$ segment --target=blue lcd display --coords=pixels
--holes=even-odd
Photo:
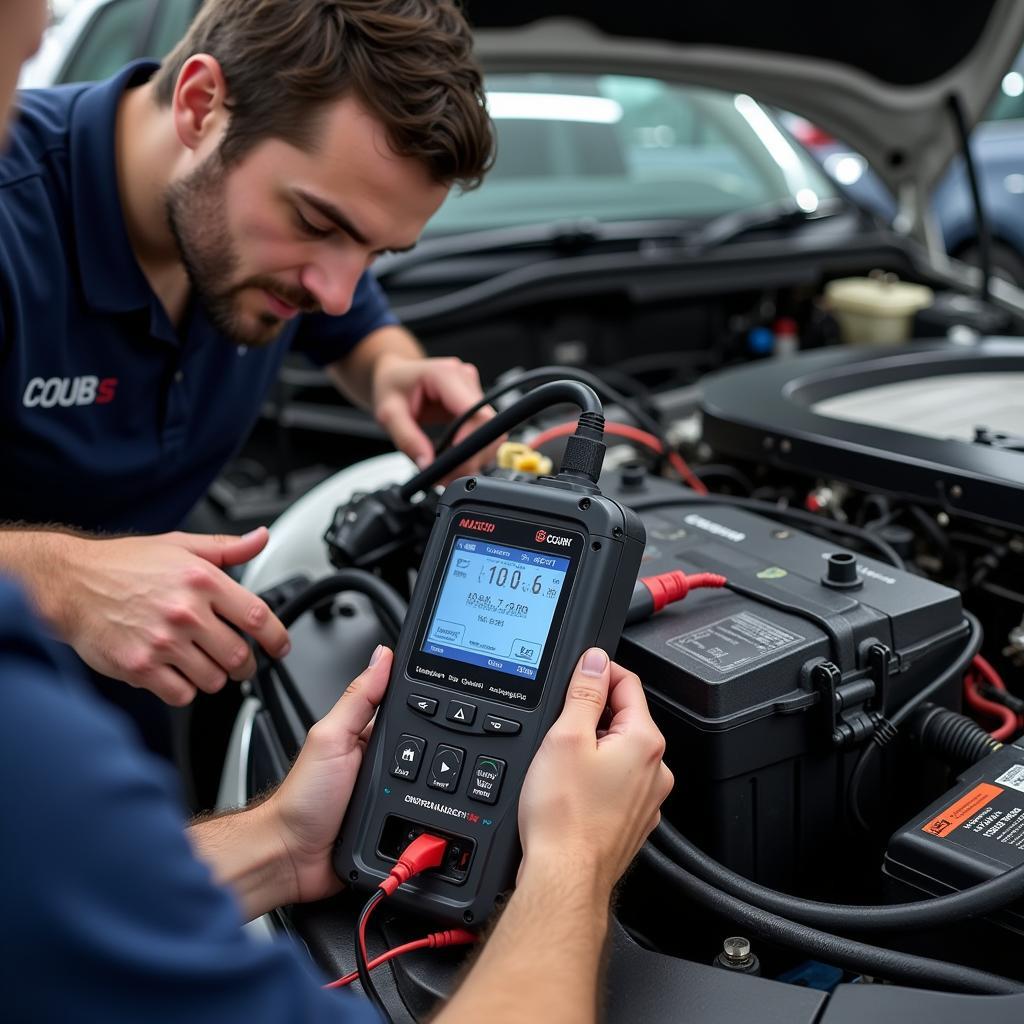
[[[567,558],[495,543],[458,537],[455,541],[422,647],[423,652],[532,680],[536,679],[547,637],[571,561]]]

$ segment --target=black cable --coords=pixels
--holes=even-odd
[[[636,422],[642,428],[657,437],[664,447],[664,455],[672,449],[660,423],[636,402],[620,392],[594,373],[574,367],[554,366],[542,367],[522,373],[511,380],[488,390],[481,399],[449,424],[438,440],[435,449],[438,456],[448,448],[459,429],[483,407],[492,403],[511,391],[540,382],[565,379],[576,380],[592,388],[604,401],[621,406]]]
[[[956,660],[934,680],[915,695],[890,717],[891,724],[898,726],[920,705],[931,698],[954,677],[960,678],[967,670],[981,646],[984,634],[979,619],[966,609],[962,609],[962,613],[970,628],[968,637]]]
[[[642,848],[640,856],[660,877],[662,881],[699,904],[764,940],[793,948],[810,957],[854,971],[916,986],[961,992],[989,994],[1012,994],[1024,992],[1024,984],[995,974],[863,943],[824,932],[762,910],[719,890],[673,862],[667,855],[648,843]]]
[[[385,892],[378,888],[366,903],[357,922],[354,937],[356,967],[364,993],[383,1018],[387,1024],[392,1024],[392,1019],[372,979],[368,964],[368,958],[364,956],[364,951],[360,939],[364,932],[366,922],[374,909],[385,896]]]
[[[281,664],[274,661],[257,648],[257,670],[252,680],[255,692],[261,704],[267,711],[274,725],[274,730],[288,762],[295,757],[301,745],[301,738],[297,736],[285,709],[281,694],[282,689],[287,690],[287,683],[281,686],[276,685],[269,673]],[[296,708],[296,713],[301,716],[313,717],[307,705],[301,710]]]
[[[317,720],[308,704],[283,661],[266,657],[266,667],[276,674],[296,713],[304,730],[308,733]],[[265,696],[265,692],[260,696]]]
[[[1024,863],[998,876],[958,892],[919,901],[890,905],[856,905],[821,902],[793,896],[758,884],[733,871],[711,858],[663,819],[652,835],[650,840],[676,863],[707,883],[758,908],[810,926],[841,933],[867,931],[904,931],[947,926],[971,918],[980,917],[1007,906],[1024,896]]]
[[[890,719],[891,726],[897,727],[922,704],[946,686],[954,678],[961,678],[980,648],[983,636],[980,621],[971,613],[964,608],[963,614],[969,625],[970,631],[964,646],[953,662],[931,682],[906,702]],[[860,802],[864,776],[874,750],[879,749],[878,743],[868,742],[861,752],[847,783],[847,805],[857,826],[865,832],[870,832],[870,827],[864,817]]]
[[[649,501],[635,501],[630,503],[631,508],[638,512],[677,505],[707,504],[724,504],[763,513],[776,519],[810,527],[836,535],[849,536],[870,547],[888,563],[901,570],[905,570],[905,562],[887,542],[862,529],[851,524],[823,518],[813,513],[790,507],[780,507],[771,502],[758,499],[729,495],[712,494],[706,495],[684,495],[675,498],[653,499]]]
[[[303,614],[314,608],[324,600],[339,593],[351,591],[361,593],[371,601],[383,627],[393,641],[397,639],[409,606],[392,586],[365,570],[348,567],[312,583],[280,607],[278,617],[285,627],[289,627]],[[288,756],[294,756],[301,744],[301,737],[294,735],[286,716],[283,704],[275,687],[269,684],[271,673],[276,676],[304,730],[308,733],[317,720],[283,660],[274,659],[257,649],[258,669],[254,680],[260,699],[277,725],[282,743],[286,743]],[[291,740],[284,735],[286,728]],[[262,685],[266,678],[268,685]]]
[[[395,588],[366,570],[354,568],[345,568],[318,580],[284,604],[276,614],[286,629],[303,614],[320,604],[324,599],[346,591],[354,591],[362,594],[370,600],[384,627],[393,639],[398,637],[402,623],[408,612],[408,605]]]
[[[512,405],[498,413],[455,446],[438,456],[434,462],[399,488],[399,496],[407,502],[417,494],[428,489],[468,459],[513,428],[545,409],[560,403],[576,405],[581,411],[580,424],[584,424],[584,417],[599,417],[603,429],[603,405],[594,390],[578,381],[562,380],[541,385],[530,391]],[[589,433],[596,434],[596,422],[594,428],[588,428]]]
[[[909,505],[908,508],[911,515],[919,527],[943,553],[947,552],[951,546],[949,537],[928,512],[916,505]]]

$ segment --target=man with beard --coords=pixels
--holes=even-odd
[[[184,834],[170,771],[135,746],[126,725],[101,704],[63,664],[62,651],[40,636],[17,589],[0,576],[0,772],[6,779],[0,802],[6,829],[0,852],[7,930],[0,970],[5,1022],[98,1021],[109,1023],[315,1022],[380,1020],[367,1005],[321,989],[306,956],[285,940],[257,941],[243,932],[240,921],[284,904],[323,898],[342,889],[329,859],[365,747],[365,732],[387,685],[393,654],[381,646],[331,711],[313,729],[285,780],[271,796],[239,812],[195,822]],[[654,825],[673,778],[660,759],[665,745],[649,714],[640,681],[594,648],[581,658],[570,684],[565,707],[530,769],[518,808],[524,856],[515,891],[473,967],[434,1020],[438,1024],[548,1020],[583,1024],[597,1019],[600,966],[612,887]],[[19,62],[37,46],[45,16],[44,0],[4,0],[0,5],[0,142]]]
[[[474,188],[490,165],[493,141],[468,25],[450,0],[207,0],[185,38],[163,64],[136,62],[107,82],[24,94],[0,170],[0,566],[23,581],[39,613],[97,674],[108,695],[127,704],[130,696],[180,705],[252,673],[255,664],[241,632],[278,658],[288,651],[288,633],[267,607],[221,570],[252,558],[267,542],[264,528],[240,538],[173,533],[246,436],[288,350],[303,352],[328,372],[345,396],[371,410],[401,450],[423,466],[434,452],[420,424],[462,413],[481,396],[477,372],[457,359],[427,359],[411,335],[397,324],[368,268],[379,254],[410,249],[452,187]],[[468,432],[493,413],[486,409],[467,423]]]

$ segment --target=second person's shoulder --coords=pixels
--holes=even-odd
[[[90,86],[82,84],[45,89],[24,91],[18,94],[15,114],[10,124],[7,141],[0,152],[0,190],[32,177],[47,174],[52,170],[54,159],[61,161],[61,155],[67,152],[72,109],[81,95]]]

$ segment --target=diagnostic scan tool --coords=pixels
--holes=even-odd
[[[582,652],[593,645],[615,652],[644,550],[644,528],[636,515],[592,486],[578,486],[557,478],[528,481],[481,478],[458,479],[443,495],[396,651],[389,688],[380,710],[336,851],[334,864],[341,878],[360,888],[372,888],[385,878],[406,846],[426,830],[448,840],[444,863],[435,871],[412,878],[395,892],[391,900],[459,924],[481,923],[514,880],[520,857],[517,824],[518,795],[533,755],[562,708],[569,679]]]

